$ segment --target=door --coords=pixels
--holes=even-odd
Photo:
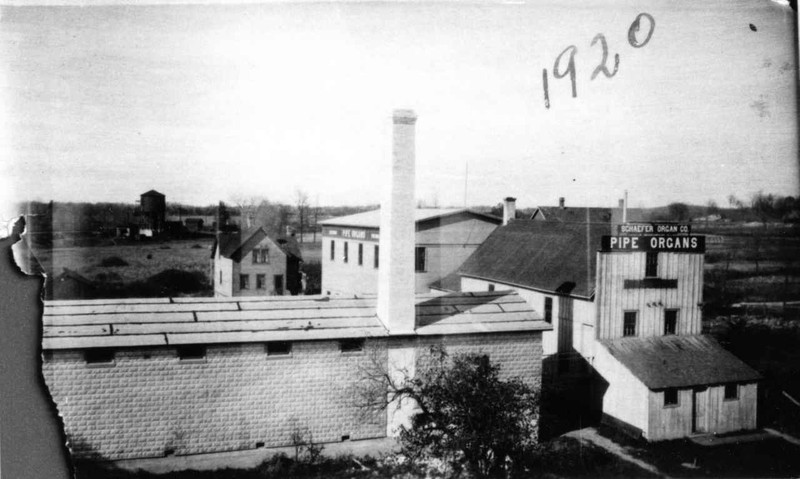
[[[708,396],[708,390],[707,386],[702,388],[698,388],[693,391],[693,432],[698,433],[706,432],[707,428],[706,425],[707,417],[706,412]]]
[[[283,295],[284,293],[284,286],[283,275],[274,275],[274,290],[276,295]]]

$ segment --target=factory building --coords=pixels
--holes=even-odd
[[[213,264],[212,275],[215,297],[296,295],[302,293],[301,274],[302,255],[298,244],[293,236],[281,237],[274,240],[270,238],[262,227],[254,227],[242,232],[218,233],[212,247],[211,259]]]
[[[432,345],[444,345],[451,352],[472,352],[488,355],[506,378],[517,377],[537,390],[541,383],[541,334],[551,328],[520,296],[512,292],[453,293],[445,295],[415,294],[414,147],[415,114],[403,110],[394,112],[393,181],[382,202],[380,247],[382,252],[376,296],[342,298],[327,296],[256,298],[170,298],[47,302],[44,309],[43,373],[76,453],[114,459],[183,455],[291,445],[293,434],[311,435],[320,444],[397,435],[399,425],[408,425],[414,404],[390,404],[387,409],[367,415],[352,402],[352,386],[361,380],[359,371],[377,362],[393,377],[414,372]]]
[[[430,292],[430,286],[455,271],[477,248],[501,222],[500,218],[463,209],[423,209],[414,209],[414,276],[415,291],[419,293]],[[322,292],[326,294],[377,294],[378,272],[381,267],[380,246],[381,209],[368,212],[321,221],[322,228]]]
[[[543,336],[545,373],[555,378],[578,374],[592,380],[604,420],[647,440],[673,439],[697,433],[722,433],[756,428],[757,386],[758,374],[702,332],[702,298],[705,237],[690,234],[689,225],[617,223],[610,219],[601,222],[592,209],[573,208],[569,222],[549,215],[550,220],[517,220],[497,229],[459,269],[462,291],[514,291],[527,300],[555,328]]]

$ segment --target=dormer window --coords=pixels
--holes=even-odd
[[[653,278],[658,276],[658,252],[646,252],[646,263],[645,278]]]

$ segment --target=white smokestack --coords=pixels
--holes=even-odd
[[[507,197],[504,199],[503,216],[503,225],[507,225],[510,221],[514,219],[516,215],[516,206],[515,204],[516,198],[511,197]]]
[[[389,181],[383,191],[381,207],[380,236],[380,260],[377,307],[378,317],[393,334],[412,333],[415,328],[415,273],[414,266],[415,244],[415,222],[414,218],[415,202],[415,124],[417,117],[412,110],[395,110],[393,116],[393,148]]]

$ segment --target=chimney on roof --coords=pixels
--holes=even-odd
[[[565,207],[565,198],[563,197],[559,197],[559,208],[564,209]]]
[[[516,207],[515,203],[517,198],[509,197],[505,197],[503,205],[503,220],[502,225],[507,225],[510,221],[514,219],[516,214]]]
[[[395,110],[393,114],[393,141],[390,173],[388,184],[383,190],[381,210],[379,245],[381,253],[378,283],[377,312],[378,317],[391,333],[412,333],[415,328],[415,272],[414,268],[415,240],[414,202],[415,194],[415,132],[416,114],[410,110]]]

